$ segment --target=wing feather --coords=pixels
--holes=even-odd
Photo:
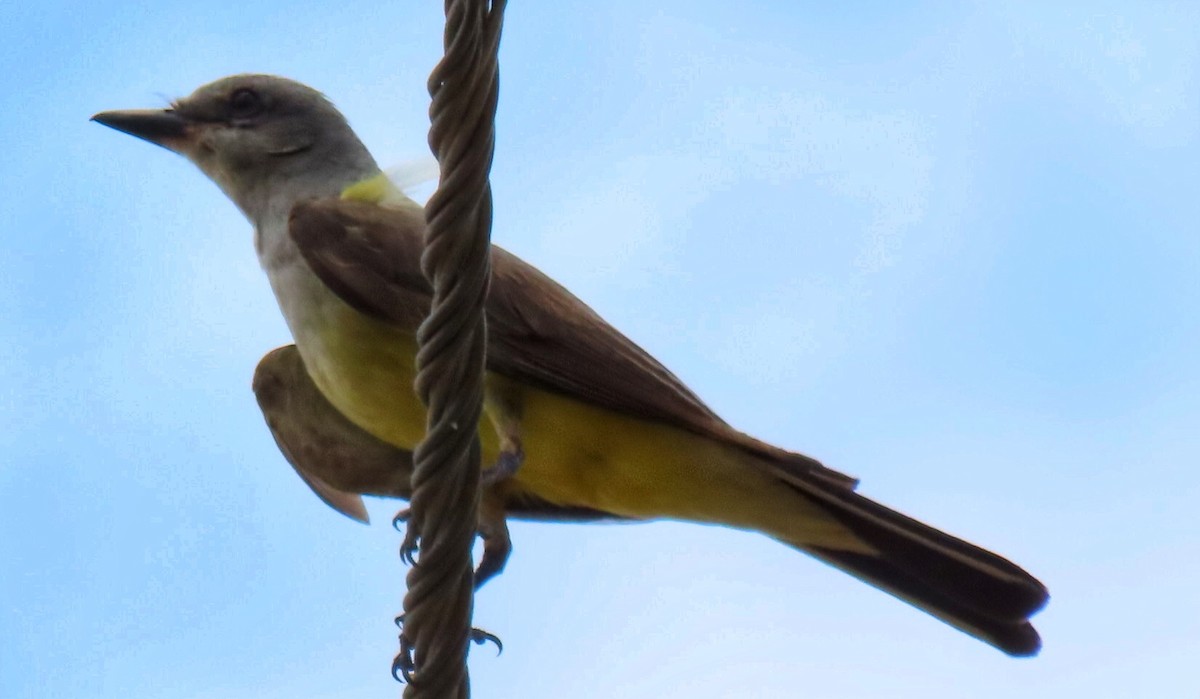
[[[732,444],[773,461],[788,471],[840,487],[853,488],[857,480],[827,468],[810,457],[769,446],[730,427],[664,366],[605,321],[574,295],[532,266],[496,245],[492,247],[492,281],[486,308],[489,333],[487,363],[489,370],[517,381],[621,413],[660,422]],[[290,215],[290,233],[308,264],[328,288],[359,311],[415,332],[430,307],[432,292],[420,269],[425,222],[422,210],[415,205],[393,208],[360,201],[328,198],[297,203]]]

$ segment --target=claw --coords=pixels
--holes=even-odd
[[[405,615],[401,613],[393,619],[401,631],[399,639],[400,648],[393,661],[391,672],[394,679],[399,682],[411,684],[415,667],[413,655],[413,649],[409,641],[402,631]]]
[[[401,545],[399,553],[402,560],[408,565],[414,565],[418,548],[418,536],[413,530],[413,526],[408,526],[405,530],[405,537]],[[412,513],[410,508],[404,508],[397,512],[392,521],[392,525],[397,531],[401,531],[401,523],[408,523]]]
[[[402,632],[400,638],[400,649],[393,661],[392,668],[392,674],[396,681],[411,684],[416,670],[413,658],[413,648]],[[469,632],[469,640],[477,645],[483,645],[489,642],[494,643],[497,647],[497,657],[503,653],[503,644],[500,638],[496,635],[479,628],[472,627]],[[403,613],[395,617],[394,621],[399,628],[403,629],[405,615]]]
[[[411,649],[402,647],[400,653],[394,658],[392,666],[392,674],[395,680],[399,682],[411,684],[413,679],[413,673],[415,669],[412,658]]]
[[[500,638],[494,634],[477,628],[472,628],[470,632],[470,640],[476,644],[481,646],[488,642],[496,643],[497,648],[497,656],[501,655],[503,651],[503,644]]]
[[[487,581],[502,571],[512,551],[511,539],[507,525],[504,506],[497,495],[490,491],[485,491],[480,503],[477,531],[483,542],[482,556],[474,574],[474,586],[476,591]]]
[[[477,590],[490,579],[502,571],[512,551],[511,541],[508,535],[506,526],[502,532],[486,533],[481,530],[480,534],[483,539],[483,552],[474,574],[474,588]]]
[[[409,566],[415,565],[419,548],[419,535],[414,531],[414,527],[409,526],[406,531],[404,539],[400,547],[399,554],[402,560]]]

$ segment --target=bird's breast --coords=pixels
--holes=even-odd
[[[294,263],[267,270],[279,304],[309,374],[324,396],[351,421],[377,437],[402,448],[411,449],[424,435],[425,411],[414,392],[416,340],[412,334],[363,314],[350,307],[320,282],[300,259]]]

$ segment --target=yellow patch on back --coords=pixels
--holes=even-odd
[[[380,203],[390,196],[403,195],[391,182],[385,174],[381,173],[377,175],[355,183],[345,188],[341,194],[341,199],[375,203]]]
[[[421,209],[421,205],[406,195],[385,172],[355,183],[342,190],[341,199],[377,204],[384,207],[404,209],[414,207]]]

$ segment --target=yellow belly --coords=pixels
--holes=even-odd
[[[525,459],[507,487],[528,491],[549,502],[576,507],[586,507],[637,519],[672,518],[759,530],[794,543],[842,538],[845,534],[818,523],[825,519],[806,501],[785,488],[750,456],[737,448],[663,424],[638,419],[532,387],[518,385],[522,407],[519,430]],[[411,451],[425,434],[425,410],[414,391],[416,340],[410,333],[362,315],[341,303],[327,305],[318,332],[307,332],[296,339],[306,366],[318,387],[337,409],[374,436]],[[501,442],[488,419],[479,425],[483,467],[495,463]],[[513,382],[489,374],[485,385],[489,392],[500,386],[511,395]],[[497,410],[495,402],[485,402],[485,411]]]
[[[359,426],[381,439],[410,451],[424,436],[425,410],[414,391],[416,341],[413,336],[345,308],[336,311],[316,336],[297,341],[307,369],[317,386],[336,408]]]
[[[672,472],[681,454],[696,453],[700,438],[663,425],[640,421],[544,391],[521,386],[522,411],[520,425],[525,458],[514,480],[552,502],[593,507],[631,516],[667,516],[664,499],[663,466]],[[343,414],[376,437],[411,451],[425,434],[425,410],[414,391],[416,340],[412,335],[343,306],[333,306],[322,321],[323,331],[306,338],[298,347],[317,386]],[[486,419],[479,426],[484,466],[495,462],[501,440]],[[488,375],[488,386],[503,380]],[[703,463],[690,468],[703,473]],[[679,500],[677,492],[669,500]]]

